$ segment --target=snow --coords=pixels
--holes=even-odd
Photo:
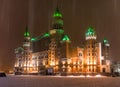
[[[0,87],[120,87],[119,81],[120,83],[120,77],[104,77],[98,76],[94,77],[90,76],[86,77],[82,76],[40,76],[24,75],[19,76],[11,75],[7,75],[7,77],[0,77]]]

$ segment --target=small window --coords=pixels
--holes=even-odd
[[[106,72],[106,69],[104,68],[102,68],[102,72]]]
[[[106,61],[104,60],[102,60],[102,65],[106,65]]]
[[[82,53],[79,53],[79,56],[82,56]]]

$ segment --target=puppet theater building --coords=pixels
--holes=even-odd
[[[109,49],[110,45],[107,39],[104,39],[103,42],[97,42],[97,36],[95,31],[94,28],[90,27],[87,30],[85,34],[85,44],[80,44],[83,46],[79,47],[73,47],[70,39],[68,35],[65,33],[64,28],[63,18],[61,13],[57,7],[53,15],[53,17],[52,25],[51,29],[39,36],[32,39],[29,32],[27,28],[24,34],[24,39],[23,46],[15,49],[16,58],[15,69],[15,73],[20,72],[18,73],[25,74],[35,73],[40,74],[60,74],[69,75],[92,74],[96,74],[111,73],[111,67],[110,69],[111,62],[109,56]]]

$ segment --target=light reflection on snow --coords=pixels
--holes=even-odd
[[[87,76],[83,75],[80,75],[76,76],[72,75],[64,76],[56,75],[58,76],[52,76],[55,77],[62,77],[60,78],[64,77],[68,78],[66,77],[71,78],[99,78],[106,77],[108,76],[103,76],[99,74],[94,76],[90,75],[85,75]]]

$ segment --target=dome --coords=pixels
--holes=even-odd
[[[91,39],[96,39],[96,34],[93,28],[94,27],[89,27],[86,33],[86,40]]]
[[[95,35],[95,31],[94,31],[93,27],[89,27],[86,33],[86,36],[91,36]]]

